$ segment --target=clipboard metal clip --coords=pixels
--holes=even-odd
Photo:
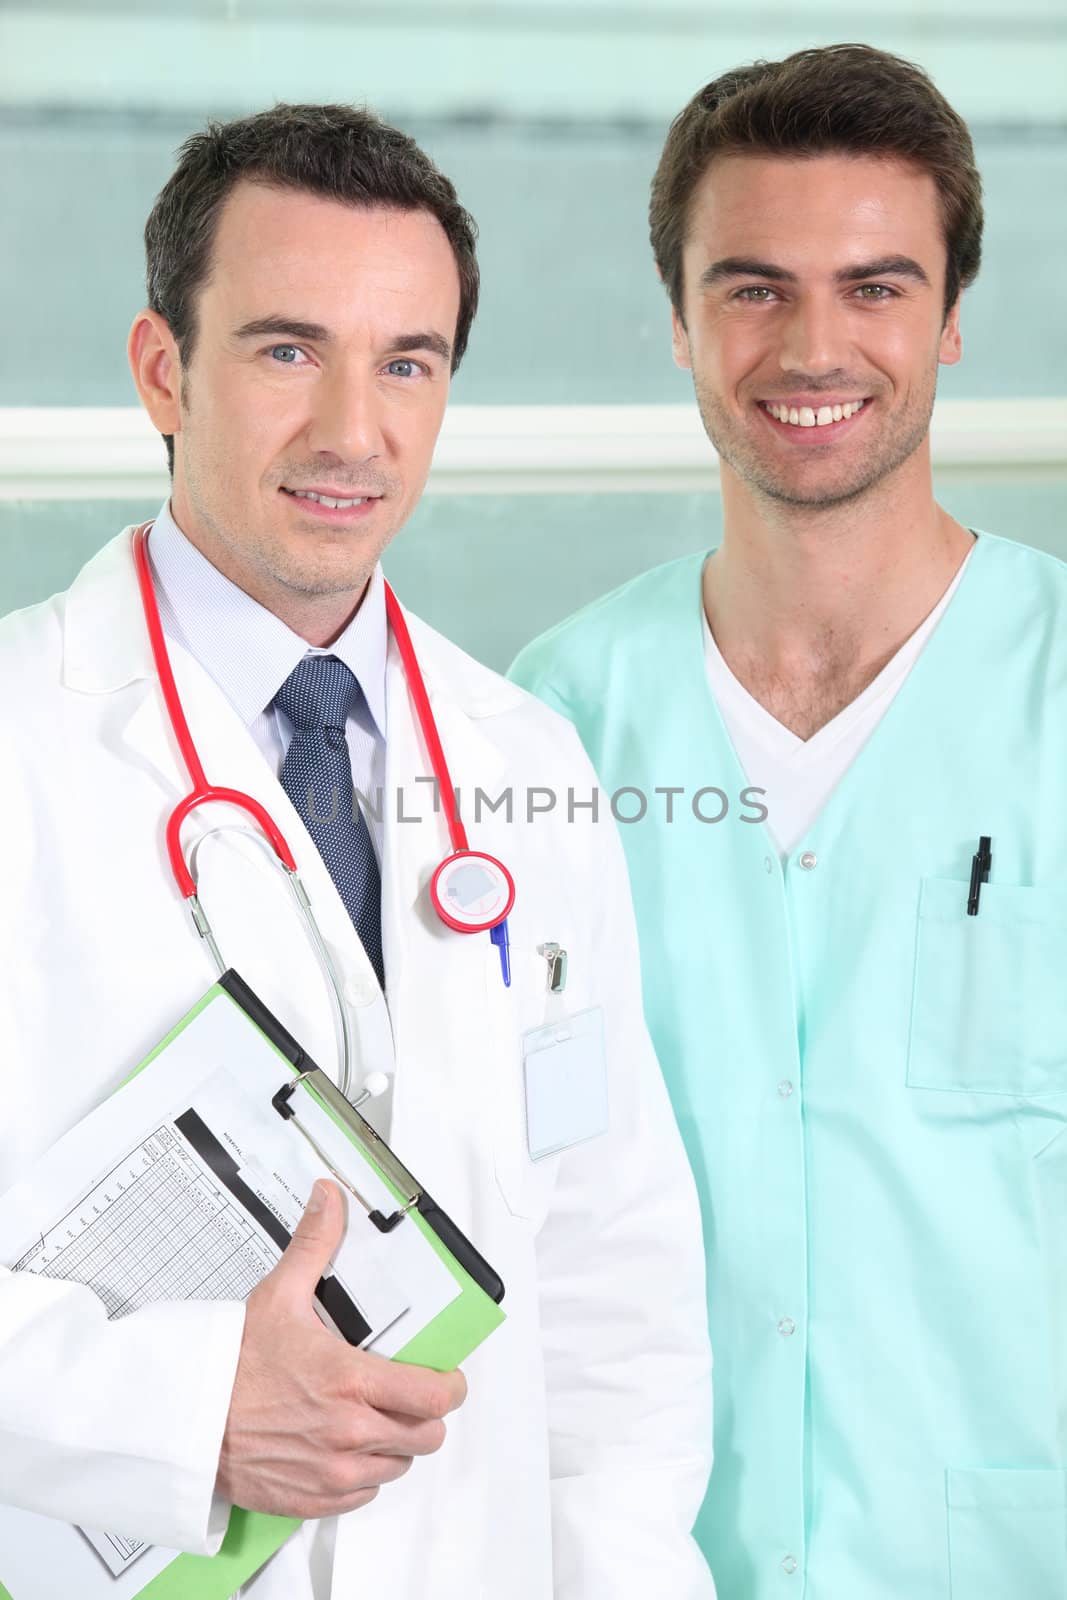
[[[272,1104],[282,1118],[290,1122],[302,1134],[332,1177],[349,1193],[353,1196],[367,1214],[370,1222],[382,1233],[392,1232],[410,1211],[418,1206],[422,1193],[416,1189],[406,1203],[387,1216],[372,1206],[347,1177],[338,1170],[297,1116],[291,1102],[297,1085],[320,1074],[317,1067],[298,1073],[272,1096]]]

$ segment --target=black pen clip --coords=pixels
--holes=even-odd
[[[978,852],[973,856],[969,893],[967,905],[967,915],[972,916],[978,915],[981,884],[988,882],[991,865],[991,836],[980,836]]]

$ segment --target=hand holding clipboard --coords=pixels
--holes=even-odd
[[[382,1486],[405,1474],[415,1457],[434,1453],[445,1440],[444,1417],[463,1403],[467,1386],[461,1372],[438,1373],[351,1348],[327,1331],[314,1311],[314,1290],[340,1244],[345,1225],[343,1199],[334,1182],[317,1182],[305,1214],[280,1262],[253,1292],[247,1304],[245,1334],[220,1461],[218,1490],[227,1500],[250,1510],[289,1517],[316,1518],[335,1515],[367,1504]]]
[[[453,1370],[503,1319],[501,1282],[472,1244],[234,972],[227,972],[113,1096],[66,1133],[0,1202],[0,1265],[86,1286],[114,1321],[163,1300],[246,1300],[246,1324],[217,1485],[233,1507],[220,1550],[210,1557],[164,1550],[138,1529],[108,1534],[72,1505],[71,1525],[0,1504],[0,1600],[51,1600],[56,1593],[76,1593],[84,1600],[124,1600],[227,1600],[294,1532],[301,1518],[359,1505],[443,1440],[443,1416],[462,1402],[466,1382]],[[323,1210],[306,1213],[304,1200],[323,1180]]]

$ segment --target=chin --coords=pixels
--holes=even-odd
[[[280,581],[291,590],[309,597],[346,594],[362,588],[366,582],[374,563],[369,556],[366,560],[357,563],[348,560],[341,564],[295,564],[280,576]]]
[[[769,484],[765,482],[758,485],[769,498],[781,504],[814,510],[826,509],[848,503],[862,496],[878,482],[878,478],[865,478],[857,482],[830,483],[811,487],[797,484]]]

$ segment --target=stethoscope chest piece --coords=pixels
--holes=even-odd
[[[446,857],[435,870],[430,885],[430,895],[435,911],[450,928],[459,932],[479,932],[491,930],[508,917],[515,900],[515,884],[507,868],[496,858],[478,851],[460,850]]]

